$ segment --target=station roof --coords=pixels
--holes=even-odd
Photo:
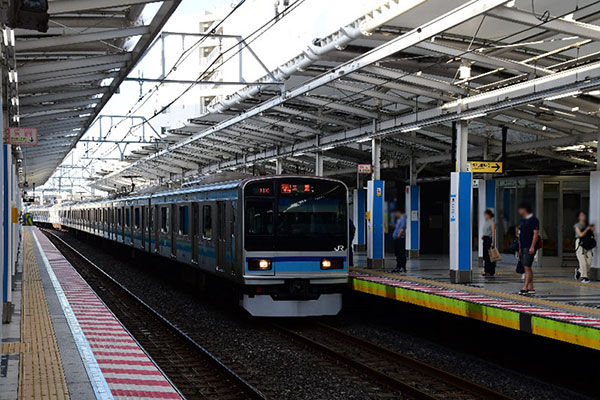
[[[41,33],[16,29],[15,34],[15,52],[19,84],[18,94],[19,100],[20,126],[27,127],[32,126],[39,127],[38,146],[26,146],[22,148],[28,181],[40,186],[46,181],[85,132],[151,43],[181,0],[55,0],[49,2],[49,32]],[[160,3],[151,21],[143,21],[141,17],[147,3]]]
[[[109,190],[134,182],[138,185],[157,180],[196,179],[206,174],[257,165],[269,171],[275,167],[274,159],[284,159],[287,172],[313,172],[315,152],[323,152],[326,175],[356,174],[356,164],[371,162],[370,145],[373,137],[381,138],[383,167],[395,168],[413,162],[418,170],[447,176],[451,157],[452,123],[469,124],[469,159],[498,159],[501,149],[501,127],[508,127],[508,156],[515,171],[576,171],[595,168],[600,104],[600,27],[594,24],[600,17],[600,1],[580,1],[578,5],[558,0],[536,1],[534,11],[530,1],[391,0],[376,9],[326,37],[316,39],[294,58],[263,77],[260,82],[284,82],[286,86],[248,86],[226,99],[215,99],[208,112],[193,119],[185,126],[171,131],[163,142],[133,153],[124,169],[104,174],[93,185]]]

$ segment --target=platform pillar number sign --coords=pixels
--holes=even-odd
[[[355,251],[366,251],[366,201],[367,190],[363,189],[355,189],[353,193],[353,220],[356,230],[354,240],[352,244],[354,247]]]
[[[452,172],[451,175],[449,216],[450,228],[450,278],[452,283],[467,283],[472,281],[472,189],[472,174],[468,172]]]
[[[599,229],[600,225],[600,171],[593,171],[590,175],[590,194],[589,217],[589,223],[596,226],[595,234],[596,238],[600,237]],[[597,249],[593,252],[592,268],[590,269],[589,278],[594,281],[600,281],[600,256]]]
[[[410,186],[406,186],[405,201],[405,210],[407,219],[406,230],[406,247],[408,258],[414,258],[419,256],[420,242],[420,188],[416,185],[412,185]]]
[[[496,212],[496,181],[492,180],[486,180],[480,179],[473,182],[477,183],[478,197],[478,233],[477,237],[479,242],[478,249],[479,266],[483,266],[483,251],[482,240],[484,224],[484,212],[489,209],[495,214]]]
[[[367,227],[367,268],[383,268],[384,264],[384,258],[385,254],[384,247],[384,181],[378,180],[369,180],[367,188],[367,211],[366,215]]]

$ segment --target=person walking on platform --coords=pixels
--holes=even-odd
[[[406,272],[406,241],[405,237],[406,227],[406,216],[403,210],[397,208],[393,211],[396,218],[396,222],[395,229],[392,236],[394,241],[394,247],[396,259],[397,264],[395,269],[391,271],[394,273],[402,272]]]
[[[484,272],[483,276],[490,277],[495,275],[496,262],[491,262],[489,250],[495,248],[496,236],[496,224],[494,220],[494,214],[491,209],[487,209],[484,213],[483,236],[482,236],[484,268]]]
[[[519,227],[519,258],[525,270],[525,277],[523,289],[519,291],[519,294],[526,295],[531,295],[536,293],[533,285],[533,272],[532,267],[537,249],[537,244],[539,237],[539,220],[533,214],[531,204],[524,202],[519,205],[518,210],[519,214],[522,218]]]
[[[575,272],[575,279],[577,280],[581,279],[582,283],[589,283],[590,281],[588,275],[591,266],[593,255],[592,251],[596,246],[596,241],[593,233],[595,229],[594,225],[588,225],[587,216],[584,211],[579,211],[578,216],[578,221],[574,226],[576,240],[575,243],[576,255],[579,263],[579,267]]]

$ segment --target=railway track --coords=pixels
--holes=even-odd
[[[493,390],[457,376],[445,371],[407,356],[385,348],[327,325],[319,323],[313,323],[290,327],[277,324],[274,328],[309,347],[323,353],[359,374],[369,378],[408,398],[422,400],[458,399],[465,400],[485,399],[496,400],[507,400],[511,398]]]
[[[49,230],[41,229],[52,242],[89,284],[162,370],[181,393],[188,399],[214,399],[225,400],[258,399],[267,400],[266,396],[236,373],[203,347],[163,317],[139,298],[103,271],[91,261]]]

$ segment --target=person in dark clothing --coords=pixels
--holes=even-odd
[[[484,271],[484,276],[489,277],[494,276],[495,274],[496,263],[491,261],[489,253],[489,250],[495,247],[496,231],[496,224],[494,220],[494,213],[488,208],[484,213],[485,220],[483,226],[483,232],[482,239],[483,249]]]
[[[354,266],[353,257],[353,244],[352,244],[355,237],[356,229],[356,228],[352,220],[353,219],[349,219],[349,231],[350,235],[349,256],[349,266]]]
[[[528,203],[521,203],[518,208],[518,212],[522,218],[519,228],[519,258],[525,270],[524,288],[518,294],[526,295],[535,294],[535,290],[533,284],[533,272],[532,267],[537,249],[537,244],[539,236],[539,220],[533,215],[531,205]]]
[[[406,216],[403,210],[399,209],[395,209],[394,214],[397,219],[395,229],[392,236],[394,240],[394,247],[396,259],[397,264],[395,269],[391,271],[395,273],[400,272],[406,272],[406,241],[405,237],[406,227]]]

